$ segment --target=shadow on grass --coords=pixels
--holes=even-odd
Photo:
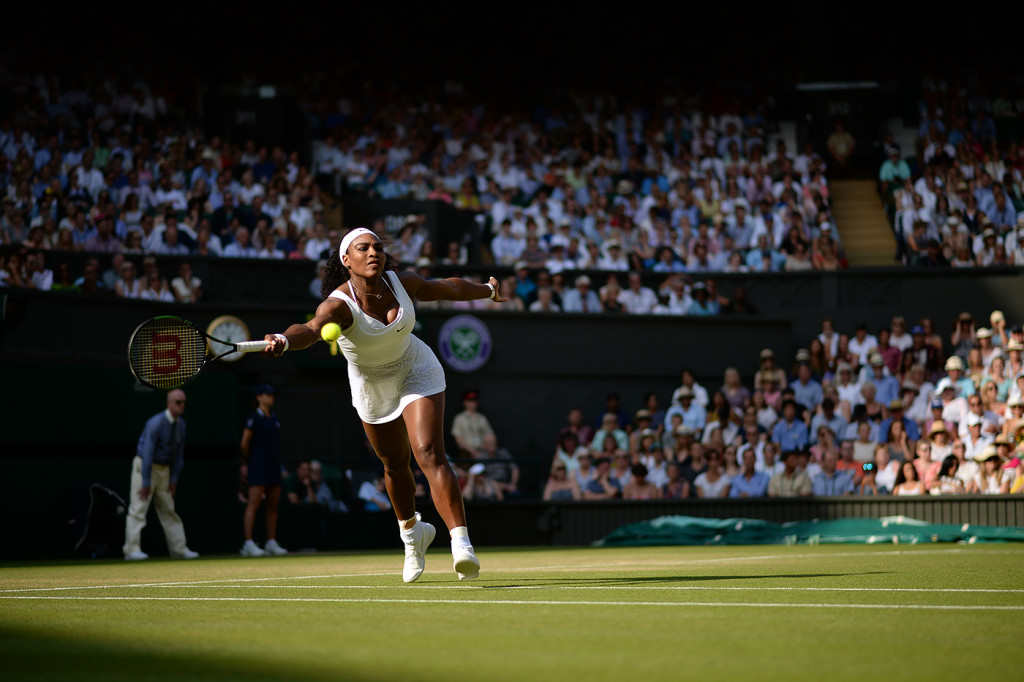
[[[88,635],[58,636],[29,627],[22,628],[0,627],[0,658],[3,662],[3,678],[10,680],[65,680],[107,682],[150,680],[164,682],[183,680],[203,682],[268,682],[300,679],[304,682],[345,679],[359,681],[380,679],[370,671],[360,671],[325,665],[310,665],[296,659],[279,660],[255,659],[235,654],[201,654],[191,651],[172,654],[148,649],[132,648],[126,643],[117,644],[91,639]]]
[[[818,578],[831,578],[855,576],[890,575],[889,571],[869,571],[871,572],[778,574],[756,575],[642,576],[626,577],[570,577],[548,578],[518,578],[513,582],[508,582],[503,584],[487,585],[477,583],[478,588],[497,589],[549,585],[553,586],[562,585],[611,586],[650,585],[660,584],[665,585],[687,585],[701,582],[724,581],[739,581],[750,580],[754,581],[775,580],[804,580]]]

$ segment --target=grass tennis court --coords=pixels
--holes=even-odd
[[[428,553],[427,573],[413,586],[401,584],[401,552],[305,555],[258,559],[215,557],[190,562],[163,560],[0,565],[0,650],[5,680],[403,680],[854,679],[1019,679],[1019,649],[1024,630],[1024,548],[1012,543],[980,545],[862,546],[858,545],[540,549],[478,549],[484,568],[480,580],[459,584],[442,549]]]

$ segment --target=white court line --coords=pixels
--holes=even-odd
[[[753,586],[653,586],[637,585],[615,586],[543,585],[505,585],[453,584],[447,585],[421,584],[383,585],[269,585],[264,587],[270,589],[293,589],[356,590],[405,589],[434,590],[569,590],[576,591],[603,590],[607,591],[622,590],[703,591],[733,591],[840,592],[917,593],[1024,594],[1024,589],[970,588],[938,588],[896,587],[890,588],[852,587],[776,586],[759,587]],[[253,589],[253,585],[196,585],[180,584],[173,587],[208,589]],[[122,587],[161,587],[164,585],[142,585]],[[21,591],[48,591],[45,587],[32,590],[16,590]]]
[[[370,577],[377,576],[390,576],[397,575],[397,571],[384,573],[368,573],[334,574],[303,576],[278,576],[254,578],[231,578],[211,580],[170,582],[96,585],[26,588],[5,589],[0,590],[0,594],[9,593],[48,591],[60,591],[86,589],[106,589],[142,587],[182,587],[211,585],[215,587],[217,583],[230,582],[250,582],[280,580],[292,580]]]
[[[545,571],[614,570],[626,569],[647,570],[662,567],[681,567],[728,562],[810,558],[888,555],[907,555],[959,553],[977,551],[973,548],[952,548],[920,550],[915,551],[897,550],[854,552],[777,554],[678,560],[649,561],[641,563],[626,561],[611,561],[592,564],[557,564],[541,566],[506,567],[492,569],[497,573],[527,573]],[[252,578],[231,578],[212,580],[82,586],[0,589],[0,594],[47,591],[61,591],[87,589],[108,589],[130,587],[208,585],[229,582],[262,582],[278,580],[328,579],[353,577],[396,576],[398,571],[374,572],[296,576],[275,576]],[[990,551],[985,554],[1019,554],[1012,551]],[[425,572],[442,574],[450,571],[437,570]]]
[[[526,600],[480,600],[424,599],[328,598],[271,598],[217,597],[213,598],[199,597],[186,598],[170,597],[88,597],[66,596],[37,596],[19,595],[0,597],[1,600],[100,601],[189,601],[212,602],[284,602],[307,603],[358,603],[433,604],[472,605],[513,605],[520,606],[543,605],[575,606],[674,607],[707,607],[790,608],[908,610],[991,611],[1024,611],[1024,606],[1000,605],[852,604],[802,603],[700,602],[654,602]]]
[[[681,567],[706,564],[787,559],[795,559],[835,557],[858,557],[884,555],[908,555],[962,553],[974,551],[974,548],[956,547],[941,549],[924,549],[915,551],[899,550],[891,550],[871,552],[839,552],[820,554],[815,553],[781,554],[724,557],[701,559],[669,559],[639,563],[631,561],[609,561],[591,564],[566,564],[508,569],[499,569],[503,571],[520,571],[524,572],[554,570],[576,570],[580,569],[595,570],[629,567],[640,569],[663,566]],[[992,551],[985,554],[1019,554],[1019,552],[1005,551]],[[594,549],[626,549],[624,548],[590,548]]]

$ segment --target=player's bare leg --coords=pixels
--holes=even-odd
[[[435,507],[450,530],[454,567],[461,580],[473,579],[479,575],[479,563],[469,539],[464,503],[458,480],[449,464],[444,451],[443,421],[444,407],[444,394],[440,393],[413,401],[406,409],[403,415],[412,452],[427,480]]]
[[[420,521],[420,516],[415,510],[415,482],[411,468],[411,453],[405,425],[401,419],[384,424],[364,424],[364,429],[371,444],[383,465],[385,486],[399,523],[400,534],[405,545],[405,562],[403,570],[403,580],[407,583],[415,582],[421,576],[425,566],[425,551],[435,537],[436,531],[431,524]]]

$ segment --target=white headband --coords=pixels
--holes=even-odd
[[[339,247],[339,258],[345,255],[346,252],[352,241],[357,237],[364,234],[369,234],[379,241],[379,237],[372,231],[366,228],[359,227],[349,231],[343,238]]]

